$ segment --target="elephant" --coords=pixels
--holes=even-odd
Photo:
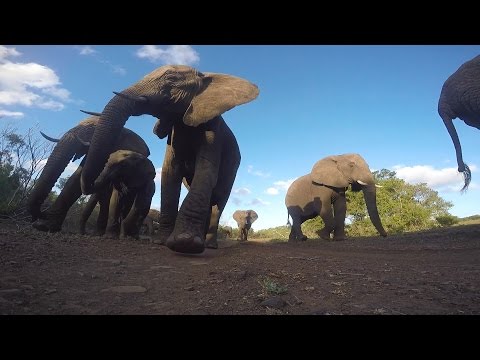
[[[144,220],[150,210],[151,201],[155,191],[155,186],[154,179],[156,175],[155,167],[147,157],[139,153],[127,150],[118,150],[110,155],[104,169],[97,178],[94,184],[94,189],[96,193],[102,193],[105,188],[109,189],[113,187],[110,203],[106,235],[110,237],[132,237],[138,239],[140,230]]]
[[[238,210],[233,213],[233,219],[237,222],[239,230],[239,241],[247,241],[248,233],[250,229],[252,224],[258,219],[258,214],[253,210]]]
[[[290,186],[285,197],[285,202],[289,215],[292,219],[291,231],[289,237],[289,242],[308,239],[301,231],[301,224],[305,221],[320,215],[326,225],[320,232],[320,238],[329,239],[332,232],[334,240],[345,240],[346,194],[349,184],[353,192],[362,190],[371,222],[382,236],[387,236],[380,219],[376,202],[376,185],[372,174],[366,161],[358,154],[329,155],[315,163],[310,173],[297,178]]]
[[[235,137],[221,115],[234,107],[254,100],[259,94],[258,86],[244,79],[226,74],[201,72],[191,67],[183,65],[165,65],[156,69],[131,86],[120,92],[114,92],[115,96],[105,106],[92,138],[91,144],[81,176],[81,186],[84,194],[92,194],[94,181],[100,172],[114,144],[114,140],[130,116],[149,114],[158,119],[152,131],[161,139],[167,138],[167,145],[162,168],[161,191],[161,210],[157,243],[163,244],[173,251],[183,253],[201,253],[207,248],[218,248],[216,239],[219,219],[229,197],[241,158],[239,147]],[[189,185],[190,189],[179,209],[179,202],[182,179]]]
[[[464,179],[464,185],[461,191],[466,191],[471,181],[471,172],[469,167],[464,163],[459,138],[453,123],[453,119],[458,118],[463,121],[468,125],[480,129],[480,54],[474,58],[466,62],[462,65],[444,82],[439,99],[438,106],[438,112],[443,121],[452,140],[455,148],[458,168],[458,172],[463,173]]]
[[[228,226],[223,226],[222,229],[225,236],[225,238],[231,238],[233,231],[232,227]]]
[[[148,213],[143,222],[143,223],[147,228],[147,235],[152,236],[155,234],[155,230],[158,226],[159,219],[160,215],[160,211],[155,209],[150,209]]]
[[[68,211],[81,195],[80,179],[85,159],[85,157],[76,170],[70,177],[54,203],[47,210],[41,211],[42,205],[58,179],[70,161],[79,159],[87,153],[90,141],[100,117],[94,115],[85,119],[68,131],[59,139],[55,139],[42,134],[46,138],[57,143],[48,159],[46,164],[30,193],[27,206],[32,218],[33,225],[37,230],[55,232],[60,231]],[[129,129],[123,128],[113,143],[112,152],[122,149],[134,151],[146,156],[150,155],[149,148],[143,139],[137,134]],[[105,230],[107,222],[110,197],[109,194],[98,194],[100,205],[100,212],[97,222],[97,233],[101,235]]]

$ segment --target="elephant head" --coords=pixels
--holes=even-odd
[[[167,65],[158,68],[137,82],[113,97],[105,107],[95,130],[82,174],[82,190],[85,195],[93,192],[93,184],[96,178],[103,168],[116,137],[130,116],[149,114],[160,119],[155,128],[155,132],[161,139],[170,134],[175,123],[181,121],[188,126],[196,127],[216,117],[238,105],[251,101],[257,97],[259,92],[255,85],[243,79],[229,75],[212,73],[202,73],[191,67],[182,65]]]
[[[471,172],[469,168],[463,161],[461,145],[455,128],[453,124],[453,119],[458,118],[462,120],[468,125],[480,129],[480,103],[478,100],[480,97],[480,55],[463,64],[446,80],[442,88],[438,105],[438,111],[451,138],[455,147],[458,169],[464,176],[464,185],[461,191],[465,191],[468,187],[471,180]]]
[[[93,134],[96,125],[98,121],[98,117],[89,117],[67,132],[59,139],[52,138],[42,133],[46,139],[57,143],[48,159],[46,164],[40,176],[37,180],[33,189],[29,196],[28,203],[28,208],[34,222],[41,216],[41,206],[62,173],[70,161],[78,159],[85,155],[88,149],[84,141],[90,139]]]
[[[313,185],[323,185],[338,188],[347,188],[350,184],[352,187],[352,191],[358,191],[362,190],[371,222],[382,236],[386,236],[386,232],[383,227],[379,216],[376,201],[376,185],[372,174],[366,161],[359,154],[345,154],[341,155],[329,156],[315,163],[310,174]]]
[[[258,218],[258,214],[253,210],[238,210],[234,212],[233,217],[234,219],[237,223],[239,227],[240,228],[244,227],[248,227],[249,230],[251,226]]]
[[[148,158],[141,154],[133,151],[125,150],[119,150],[110,154],[110,155],[104,168],[94,183],[94,190],[97,191],[103,189],[111,183],[116,187],[122,190],[133,188],[139,188],[145,185],[148,180],[153,180],[157,174],[152,163]]]

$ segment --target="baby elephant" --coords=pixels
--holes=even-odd
[[[333,231],[333,240],[344,240],[345,234],[346,200],[345,193],[350,184],[353,192],[362,190],[371,222],[382,236],[387,235],[382,225],[378,212],[376,201],[376,185],[372,174],[365,160],[359,154],[344,154],[340,155],[329,156],[317,162],[313,167],[311,173],[300,177],[293,182],[287,191],[285,202],[289,215],[292,219],[292,226],[289,241],[307,240],[301,229],[301,224],[305,221],[320,215],[326,226],[320,232],[320,238],[329,239]]]
[[[106,232],[106,236],[117,237],[119,236],[126,237],[130,236],[138,239],[141,226],[150,209],[151,201],[155,191],[155,187],[154,180],[156,173],[155,169],[151,161],[143,155],[132,151],[120,150],[111,154],[106,165],[94,183],[95,192],[100,191],[106,187],[113,186],[113,190],[110,201],[108,221]]]
[[[252,223],[258,219],[258,214],[253,210],[238,210],[234,212],[233,217],[237,224],[240,230],[239,233],[239,241],[247,241],[248,233],[251,227]]]

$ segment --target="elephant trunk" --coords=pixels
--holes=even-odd
[[[384,236],[388,236],[382,225],[379,215],[376,200],[376,189],[375,185],[369,185],[363,187],[363,192],[365,201],[370,219],[372,223],[380,234],[380,235]]]
[[[99,120],[90,143],[90,147],[82,173],[81,182],[82,192],[85,194],[91,194],[94,190],[94,182],[103,169],[111,153],[124,125],[130,116],[136,114],[135,109],[138,105],[132,100],[126,99],[122,96],[116,95],[109,102],[105,107]],[[122,93],[130,93],[127,90]]]
[[[455,148],[458,168],[458,172],[463,173],[464,179],[464,185],[460,191],[465,191],[468,187],[470,183],[471,179],[471,172],[469,167],[465,164],[463,160],[462,151],[458,135],[455,128],[453,124],[453,119],[447,116],[442,113],[440,113],[446,128],[453,142]]]
[[[39,217],[41,212],[40,210],[43,203],[48,196],[58,179],[78,149],[78,143],[77,139],[69,134],[66,134],[57,145],[56,145],[48,159],[46,164],[40,176],[37,180],[28,198],[28,208],[32,217],[32,221],[36,221]]]

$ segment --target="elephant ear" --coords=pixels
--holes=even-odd
[[[251,223],[255,222],[258,218],[258,214],[253,210],[250,210],[251,218]]]
[[[243,212],[242,210],[238,210],[234,212],[233,215],[234,220],[238,223],[242,221],[242,219],[244,216]]]
[[[244,79],[230,75],[213,73],[203,73],[201,90],[195,95],[183,117],[183,121],[186,125],[195,127],[212,119],[220,115],[236,106],[252,101],[258,96],[259,90],[256,85]]]
[[[349,186],[349,179],[339,170],[339,166],[341,166],[342,158],[338,156],[330,156],[316,162],[312,168],[311,175],[312,181],[318,184],[331,186],[333,187],[344,188]]]

